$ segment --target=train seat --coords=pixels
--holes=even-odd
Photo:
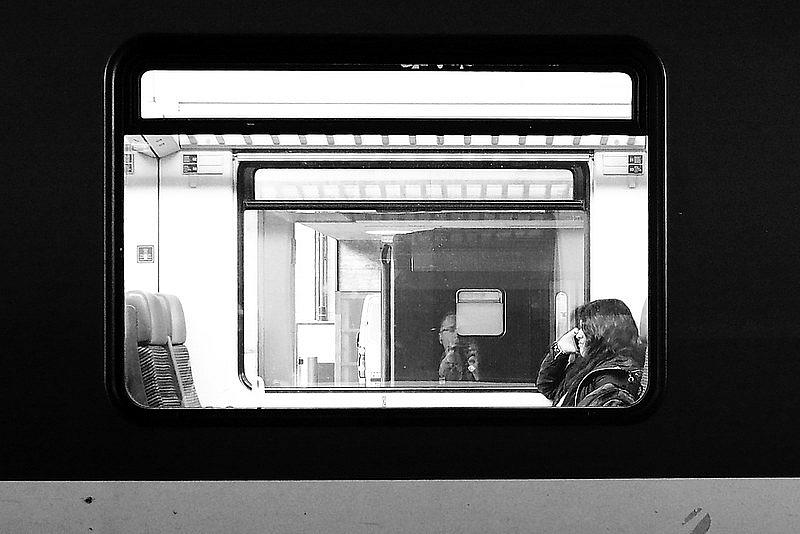
[[[185,344],[186,340],[186,323],[182,305],[178,297],[173,295],[157,293],[156,297],[165,304],[169,314],[171,327],[166,346],[174,363],[178,382],[182,395],[183,407],[201,407],[194,384],[189,351]]]
[[[124,364],[125,380],[125,385],[128,395],[133,401],[142,406],[148,406],[148,403],[139,359],[137,341],[137,327],[136,310],[133,306],[125,305],[125,360]]]
[[[126,292],[126,305],[132,306],[136,310],[137,328],[137,347],[142,378],[148,407],[182,407],[182,397],[174,365],[167,346],[171,325],[170,315],[165,302],[150,293],[137,290]]]
[[[641,339],[645,344],[646,347],[648,346],[648,299],[645,300],[641,314],[639,325],[639,334]],[[641,381],[641,391],[643,392],[646,390],[648,381],[648,371],[649,363],[648,365],[649,348],[645,349],[645,356]]]

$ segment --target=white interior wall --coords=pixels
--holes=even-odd
[[[160,159],[161,179],[159,220],[161,253],[160,292],[175,294],[181,299],[186,317],[187,335],[186,344],[190,352],[195,384],[199,398],[204,406],[230,406],[237,390],[246,390],[238,378],[237,349],[237,246],[235,193],[231,152],[223,152],[223,175],[203,175],[196,178],[196,187],[190,187],[188,177],[182,174],[182,151]]]
[[[295,230],[295,279],[295,313],[297,322],[313,322],[315,318],[315,303],[314,299],[315,277],[314,254],[314,230],[304,224],[295,223]]]
[[[590,209],[590,300],[616,298],[626,302],[638,324],[648,289],[648,222],[647,176],[638,177],[636,188],[630,188],[628,177],[603,176],[603,153],[596,153],[593,186]]]
[[[260,354],[259,372],[269,386],[292,386],[294,378],[295,356],[295,268],[293,254],[294,224],[267,212],[261,212],[263,223],[261,241],[260,259],[267,268],[259,281],[259,290],[263,313],[261,319],[262,328],[261,337],[265,342]]]
[[[124,240],[124,283],[125,291],[138,290],[158,292],[159,245],[158,238],[158,159],[133,151],[134,164],[134,173],[125,176],[123,224]],[[153,263],[137,263],[137,249],[138,245],[152,245],[154,248]]]

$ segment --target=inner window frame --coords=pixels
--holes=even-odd
[[[437,160],[413,161],[414,153],[375,150],[370,153],[390,156],[384,161],[359,159],[359,152],[350,153],[353,159],[341,160],[314,159],[310,161],[280,158],[287,151],[271,151],[269,159],[240,161],[236,158],[237,238],[237,296],[238,302],[237,327],[237,363],[240,382],[250,390],[255,387],[246,375],[245,352],[245,307],[244,281],[245,211],[296,210],[344,211],[351,210],[403,211],[439,211],[480,210],[525,211],[581,211],[587,220],[583,228],[584,250],[584,299],[590,292],[589,224],[589,190],[591,175],[589,160],[592,151],[574,151],[542,159],[542,155],[533,151],[511,151],[498,149],[494,160]],[[403,202],[375,200],[352,201],[300,200],[255,200],[255,175],[259,169],[298,169],[350,169],[360,168],[383,169],[426,168],[437,169],[544,169],[567,170],[573,175],[573,200],[432,200]],[[367,392],[366,388],[339,386],[314,390],[324,392]],[[511,391],[528,392],[536,389],[534,384],[520,385]],[[386,390],[397,392],[415,391],[414,387],[393,387]],[[466,157],[487,152],[463,150],[456,154]],[[502,158],[511,154],[530,157],[526,160]],[[281,391],[303,393],[304,387],[294,387]],[[255,159],[265,150],[252,150],[238,153],[252,153]],[[435,391],[464,391],[443,387]],[[324,155],[325,151],[312,154]],[[575,160],[583,155],[587,158]]]

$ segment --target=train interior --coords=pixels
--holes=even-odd
[[[443,148],[438,139],[423,149],[408,144],[387,151],[380,135],[366,165],[363,145],[357,146],[352,135],[348,152],[331,155],[327,137],[319,148],[290,135],[277,147],[272,136],[131,135],[125,140],[124,247],[126,301],[139,322],[139,352],[144,344],[140,316],[150,314],[154,338],[157,307],[171,298],[182,308],[179,338],[191,356],[171,374],[178,400],[155,401],[155,406],[188,406],[180,397],[197,398],[196,407],[247,407],[294,406],[292,396],[273,394],[299,391],[341,394],[333,398],[347,406],[362,406],[358,393],[386,392],[420,391],[428,393],[483,392],[482,397],[450,395],[454,404],[546,405],[535,391],[535,379],[543,354],[559,335],[573,326],[571,314],[577,305],[600,297],[624,300],[638,321],[647,297],[647,195],[646,138],[622,136],[487,137],[482,150],[480,135]],[[437,372],[443,351],[438,332],[443,318],[456,313],[458,336],[480,348],[481,380],[442,383]],[[245,163],[259,167],[253,174],[252,209],[244,209],[236,169]],[[523,209],[493,209],[488,201],[522,201]],[[316,161],[316,165],[296,167],[285,154]],[[376,209],[348,209],[348,203],[366,201],[380,206]],[[579,209],[559,209],[559,202],[577,201]],[[320,209],[320,201],[336,201],[338,209]],[[165,306],[164,317],[176,315]]]

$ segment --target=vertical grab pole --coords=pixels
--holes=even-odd
[[[391,304],[392,300],[391,295],[393,284],[391,268],[392,260],[392,245],[389,243],[384,243],[381,252],[381,315],[382,319],[381,328],[382,354],[381,361],[381,372],[384,381],[392,382],[394,379],[394,367],[392,347],[392,310]]]

